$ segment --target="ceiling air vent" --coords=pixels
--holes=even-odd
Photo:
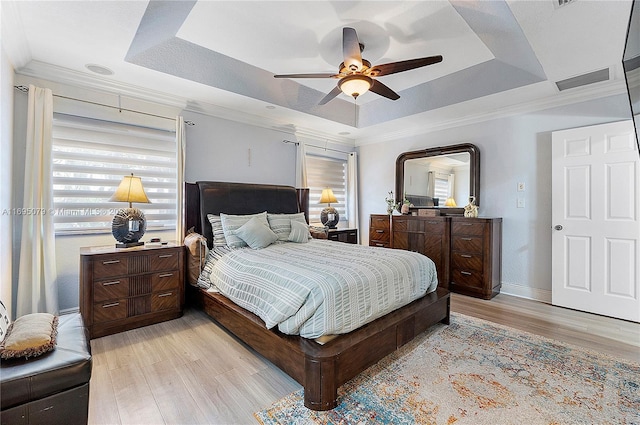
[[[561,91],[582,86],[599,82],[609,80],[609,68],[604,68],[606,69],[599,70],[562,80],[555,83],[558,89]]]
[[[553,0],[554,8],[558,9],[559,8],[575,2],[577,0]]]

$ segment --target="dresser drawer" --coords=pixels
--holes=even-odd
[[[369,238],[371,241],[384,242],[388,243],[390,240],[390,232],[387,228],[387,230],[381,229],[372,229],[374,228],[370,229],[370,233]]]
[[[462,236],[458,235],[452,237],[452,249],[458,251],[462,251],[470,253],[482,253],[483,243],[483,238],[478,236]]]
[[[483,274],[481,271],[477,271],[468,269],[466,270],[454,268],[451,274],[451,283],[454,285],[482,288],[483,286]]]
[[[445,231],[446,222],[441,220],[431,219],[427,219],[429,220],[424,220],[424,229],[425,233],[442,235]]]
[[[122,298],[128,296],[129,292],[129,279],[121,277],[119,278],[115,278],[99,281],[95,281],[93,284],[93,298],[94,302],[101,302],[106,300],[110,300]]]
[[[118,299],[94,304],[93,311],[93,321],[98,323],[127,318],[127,299]]]
[[[388,215],[384,216],[371,216],[370,221],[370,228],[372,229],[383,230],[389,232],[390,230],[390,219]]]
[[[161,252],[155,253],[150,255],[151,270],[157,271],[168,270],[174,270],[178,268],[180,253],[176,250],[168,252]]]
[[[93,263],[93,274],[94,278],[103,278],[115,276],[123,276],[128,274],[128,258],[121,256],[107,256],[96,260]]]
[[[470,222],[466,222],[463,220],[452,221],[452,235],[473,235],[482,236],[484,232],[485,225],[484,223]]]
[[[173,290],[164,291],[152,294],[151,307],[152,311],[166,310],[178,308],[180,300],[179,297],[179,291],[177,289]]]
[[[477,271],[483,271],[483,259],[482,254],[467,253],[463,252],[458,252],[454,251],[452,254],[452,266],[459,269],[464,270],[469,269]]]
[[[409,221],[407,218],[403,217],[394,217],[392,218],[393,222],[392,226],[394,232],[401,231],[399,232],[407,231],[409,228]]]
[[[176,270],[172,270],[174,271],[170,271],[155,273],[152,276],[152,290],[153,292],[166,290],[170,289],[174,289],[178,288],[180,280],[179,272]]]

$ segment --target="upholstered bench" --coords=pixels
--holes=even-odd
[[[0,390],[1,406],[0,417],[2,425],[7,424],[86,424],[88,419],[89,383],[92,367],[92,361],[89,340],[80,313],[59,316],[57,342],[54,350],[36,357],[4,360],[0,361]]]

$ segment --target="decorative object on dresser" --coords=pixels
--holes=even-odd
[[[375,214],[370,216],[369,245],[383,247],[408,250],[422,253],[434,261],[438,273],[439,287],[463,294],[486,299],[490,299],[499,293],[501,285],[501,256],[502,218],[468,218],[461,216],[392,216]]]
[[[116,240],[121,243],[115,245],[118,248],[128,248],[143,245],[144,243],[139,241],[145,233],[146,227],[146,219],[143,213],[140,209],[131,207],[133,202],[140,203],[150,203],[142,185],[140,177],[135,177],[132,172],[130,176],[124,176],[118,187],[113,195],[109,200],[111,202],[129,202],[129,208],[123,208],[118,211],[114,217],[112,223],[112,233]]]
[[[338,203],[337,199],[330,188],[323,189],[319,203],[326,203],[329,205],[323,209],[320,216],[322,224],[330,228],[331,229],[335,229],[339,221],[339,215],[337,211],[334,207],[331,207],[330,203]]]
[[[451,217],[451,275],[449,287],[452,291],[485,299],[490,299],[499,293],[501,285],[501,252],[502,218],[477,218]]]
[[[346,228],[344,229],[329,229],[328,231],[327,238],[330,240],[348,243],[354,244],[358,244],[358,238],[357,229],[351,228]]]
[[[81,248],[80,289],[80,309],[91,338],[95,338],[182,316],[184,300],[184,247],[171,243],[161,247],[138,247],[124,250],[110,247],[93,247]]]
[[[475,204],[475,199],[474,195],[469,197],[469,202],[464,208],[464,217],[470,218],[474,218],[478,217],[478,208]]]

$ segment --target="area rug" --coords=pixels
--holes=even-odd
[[[640,424],[640,364],[624,361],[516,330],[459,314],[452,314],[450,326],[439,324],[339,388],[339,407],[327,412],[316,412],[304,408],[302,390],[293,393],[254,415],[261,424],[488,424]]]

